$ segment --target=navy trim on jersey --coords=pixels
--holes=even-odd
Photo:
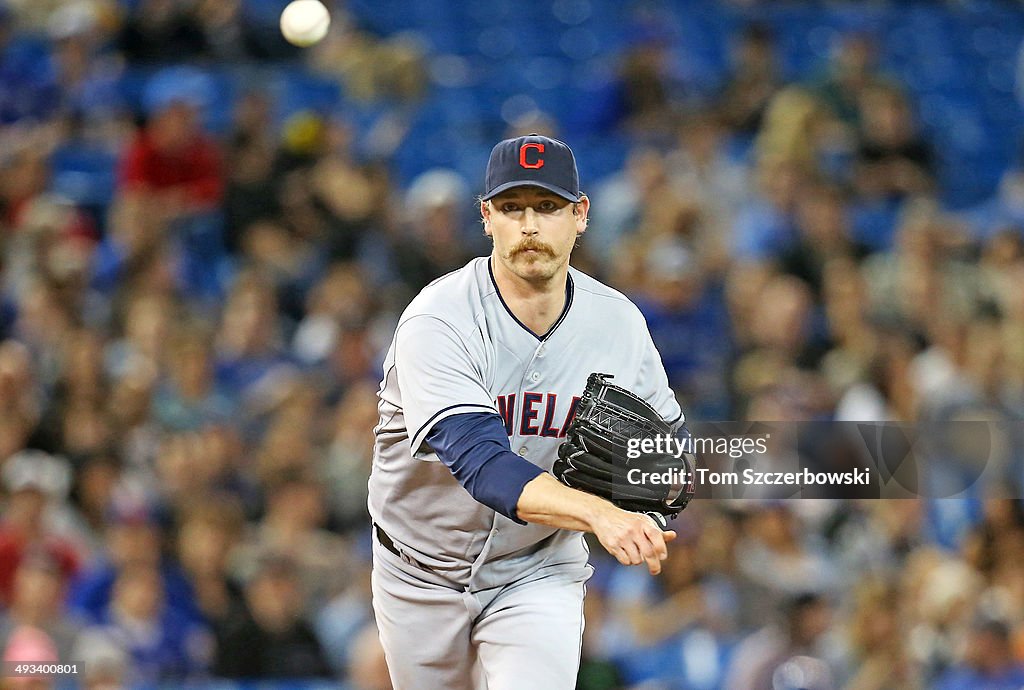
[[[517,505],[525,485],[542,473],[542,469],[512,452],[505,431],[504,421],[493,413],[463,413],[445,418],[436,424],[427,436],[426,441],[459,482],[475,500],[520,524],[526,523],[518,517]]]
[[[430,426],[433,421],[439,416],[453,409],[463,407],[488,410],[492,415],[497,413],[493,408],[482,405],[469,403],[461,403],[446,407],[438,411],[427,420],[410,438],[412,452],[415,453],[420,444],[416,440],[425,429]]]
[[[508,306],[500,292],[495,280],[491,258],[487,262],[489,277],[501,304],[512,319],[521,327],[540,341],[548,339],[551,335],[564,320],[567,315],[573,301],[574,289],[574,285],[571,274],[567,274],[566,291],[566,297],[565,304],[561,313],[552,326],[542,335],[537,334],[519,320]]]

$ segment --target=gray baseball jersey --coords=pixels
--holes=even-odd
[[[535,524],[521,525],[474,500],[424,441],[433,426],[445,418],[467,412],[494,412],[503,418],[513,451],[544,469],[550,471],[590,372],[613,373],[615,382],[645,399],[668,421],[683,417],[641,312],[624,295],[570,267],[565,310],[547,333],[539,337],[520,323],[503,302],[492,277],[489,257],[482,257],[426,286],[403,313],[384,364],[384,376],[379,394],[380,423],[375,429],[375,451],[369,486],[369,508],[373,520],[409,558],[465,591],[478,591],[517,581],[549,562],[586,562],[585,546],[579,533]]]

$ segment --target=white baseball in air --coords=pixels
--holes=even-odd
[[[293,0],[282,12],[280,19],[280,28],[286,40],[296,46],[305,47],[313,45],[322,39],[327,33],[330,23],[330,16],[327,8],[318,0]]]

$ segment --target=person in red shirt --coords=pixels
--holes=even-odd
[[[176,257],[179,287],[207,296],[219,294],[218,274],[220,263],[224,259],[222,205],[224,187],[221,154],[217,144],[203,129],[201,118],[203,108],[212,93],[212,86],[204,75],[188,68],[171,68],[154,76],[143,96],[148,120],[126,149],[119,163],[112,232],[122,270],[130,266],[143,271],[154,260]]]
[[[199,123],[199,114],[195,103],[181,97],[159,105],[157,110],[127,149],[120,163],[118,186],[123,199],[146,205],[148,211],[156,211],[162,220],[171,221],[180,216],[214,209],[219,206],[223,193],[220,154],[215,143],[205,135]]]

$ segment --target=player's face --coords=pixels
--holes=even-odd
[[[589,201],[586,197],[576,204],[545,190],[534,187],[522,187],[509,190],[481,204],[481,211],[485,224],[485,231],[494,241],[494,257],[506,269],[522,279],[531,282],[549,281],[565,269],[577,237],[585,230]]]

